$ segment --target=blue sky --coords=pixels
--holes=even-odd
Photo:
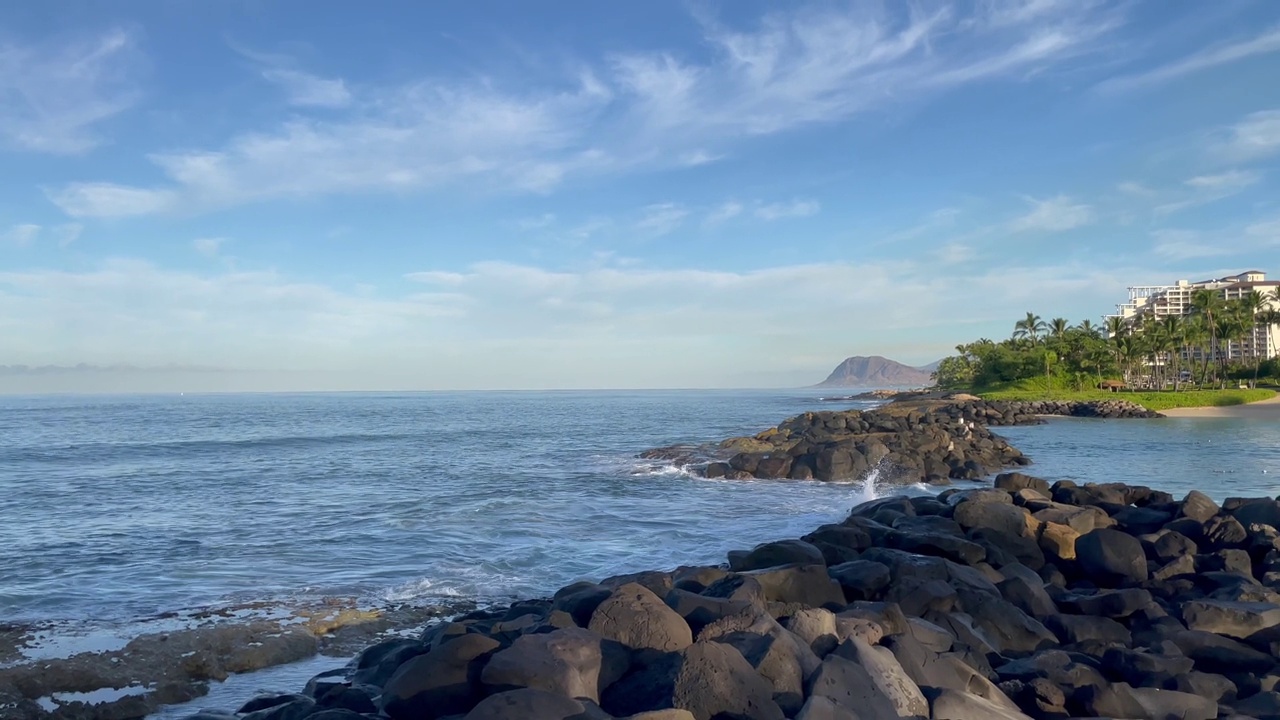
[[[1280,274],[1280,4],[1268,0],[1219,2],[1036,0],[917,2],[378,3],[377,8],[342,2],[98,3],[55,0],[0,7],[0,365],[129,365],[147,372],[0,373],[0,389],[292,389],[792,386],[817,382],[845,355],[875,353],[924,364],[972,337],[1004,336],[1022,313],[1099,319],[1132,285],[1257,268]]]

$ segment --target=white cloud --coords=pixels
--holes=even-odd
[[[634,224],[635,229],[651,236],[660,236],[668,234],[679,228],[691,212],[687,209],[675,203],[660,203],[646,207],[642,218]]]
[[[814,200],[801,200],[797,199],[787,203],[773,203],[756,207],[754,211],[755,216],[766,221],[773,221],[778,219],[808,217],[817,214],[821,208],[820,204]]]
[[[1207,238],[1203,232],[1180,229],[1162,229],[1151,232],[1151,236],[1154,241],[1153,252],[1162,257],[1176,261],[1217,256],[1232,253],[1229,248]]]
[[[298,97],[350,104],[322,117],[292,117],[275,126],[235,136],[218,148],[153,154],[149,159],[168,177],[165,185],[137,189],[110,182],[84,182],[50,192],[50,197],[70,213],[83,216],[195,211],[274,198],[350,193],[419,191],[446,185],[469,184],[491,189],[546,193],[573,175],[706,163],[720,157],[734,142],[814,124],[836,122],[885,105],[923,98],[960,85],[998,78],[1017,79],[1092,50],[1117,21],[1115,9],[1042,1],[1023,3],[979,3],[969,12],[943,5],[928,13],[897,4],[833,6],[771,12],[749,28],[733,28],[709,18],[699,20],[709,54],[697,61],[660,51],[616,55],[581,72],[569,82],[539,85],[522,78],[505,84],[494,78],[452,83],[429,79],[397,87],[371,88],[355,96],[333,84],[316,85],[288,76],[308,89]],[[119,197],[132,190],[129,202],[103,202],[107,190]]]
[[[1099,89],[1109,92],[1121,92],[1170,81],[1186,75],[1258,55],[1280,52],[1280,26],[1268,29],[1254,37],[1227,44],[1219,45],[1201,50],[1188,56],[1141,73],[1117,77],[1099,84]]]
[[[1120,297],[1133,272],[1127,268],[983,267],[982,274],[938,273],[934,258],[913,261],[797,264],[743,271],[691,267],[661,268],[606,263],[572,271],[497,262],[478,263],[459,271],[431,269],[408,276],[418,284],[407,292],[387,288],[335,287],[297,281],[278,273],[219,270],[199,273],[170,270],[136,260],[113,260],[82,271],[33,270],[0,272],[0,324],[9,363],[35,365],[194,365],[281,371],[266,387],[353,388],[739,386],[763,373],[792,385],[814,383],[857,342],[892,356],[896,348],[912,347],[926,359],[965,339],[992,333],[983,322],[1006,328],[1010,306],[1043,306],[1046,297],[1081,298],[1086,310],[1100,297]],[[999,282],[1009,276],[1036,276],[1037,283]],[[823,307],[823,313],[796,313],[796,307]],[[830,333],[832,316],[841,318],[841,333]],[[812,359],[796,366],[796,346]],[[920,350],[921,336],[937,344]],[[1053,314],[1085,315],[1053,307]]]
[[[6,243],[20,247],[24,247],[33,243],[41,232],[41,226],[36,224],[18,224],[12,226],[6,231],[0,234],[0,239]]]
[[[1221,173],[1195,176],[1184,181],[1184,185],[1189,188],[1188,192],[1182,193],[1179,199],[1156,206],[1154,210],[1156,215],[1168,215],[1187,209],[1212,203],[1235,195],[1261,181],[1263,176],[1261,172],[1253,171],[1231,170]]]
[[[517,227],[524,231],[540,229],[548,227],[555,223],[556,219],[556,215],[552,213],[545,213],[539,216],[523,218],[517,221]]]
[[[1076,202],[1065,194],[1054,197],[1043,200],[1032,198],[1025,199],[1034,207],[1030,212],[1012,221],[1009,225],[1010,230],[1017,232],[1060,232],[1091,224],[1096,217],[1091,206]]]
[[[61,45],[29,45],[0,41],[0,145],[22,150],[60,154],[75,154],[89,150],[102,141],[94,131],[95,126],[131,107],[138,97],[130,73],[135,61],[134,38],[123,30],[113,30],[93,39]]]
[[[54,234],[57,239],[57,243],[59,247],[64,248],[70,245],[80,238],[83,231],[83,226],[78,223],[65,223],[54,228]]]
[[[1243,161],[1260,159],[1280,152],[1280,108],[1252,113],[1244,117],[1240,122],[1227,129],[1224,139],[1215,145],[1212,151],[1215,155],[1223,155],[1229,158]]]
[[[192,247],[197,253],[210,258],[217,257],[226,238],[214,237],[206,237],[204,238],[198,238],[192,241]]]
[[[1117,188],[1120,192],[1131,196],[1148,198],[1157,195],[1156,191],[1151,189],[1140,183],[1132,181],[1126,181],[1118,184]]]
[[[716,225],[722,223],[738,216],[743,212],[744,206],[739,202],[730,200],[723,203],[709,212],[704,222],[705,225]]]
[[[163,189],[151,189],[132,187],[108,183],[74,183],[57,190],[45,189],[45,195],[71,217],[124,217],[160,213],[174,208],[178,197],[174,191]]]
[[[937,253],[939,261],[944,264],[950,265],[963,263],[973,259],[976,254],[974,250],[971,246],[960,243],[950,243],[941,247]]]
[[[352,96],[342,79],[326,79],[300,71],[282,68],[271,68],[261,72],[264,78],[283,89],[290,104],[306,107],[341,108],[351,104]]]

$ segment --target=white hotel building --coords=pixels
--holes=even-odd
[[[1182,279],[1171,285],[1129,287],[1129,302],[1117,305],[1117,315],[1131,325],[1148,318],[1189,315],[1192,311],[1191,300],[1196,290],[1205,289],[1217,291],[1225,300],[1236,300],[1252,290],[1256,290],[1269,300],[1267,308],[1280,308],[1274,294],[1280,285],[1280,281],[1268,281],[1264,272],[1254,270],[1227,277],[1193,282]],[[1277,347],[1280,343],[1280,325],[1256,325],[1252,339],[1243,343],[1231,342],[1224,348],[1227,359],[1236,359],[1260,357],[1269,359],[1277,354]]]

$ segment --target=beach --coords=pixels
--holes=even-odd
[[[1257,402],[1239,405],[1213,407],[1181,408],[1169,409],[1161,412],[1168,417],[1181,418],[1233,418],[1280,421],[1280,394],[1270,399]]]

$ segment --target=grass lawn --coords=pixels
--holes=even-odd
[[[1231,389],[1221,390],[1210,390],[1114,392],[1092,389],[1080,391],[1065,389],[1041,389],[1011,388],[975,393],[987,400],[1032,401],[1052,400],[1057,401],[1085,401],[1126,400],[1134,402],[1154,411],[1185,407],[1208,407],[1237,405],[1269,399],[1277,396],[1275,390],[1261,388],[1248,390]]]

